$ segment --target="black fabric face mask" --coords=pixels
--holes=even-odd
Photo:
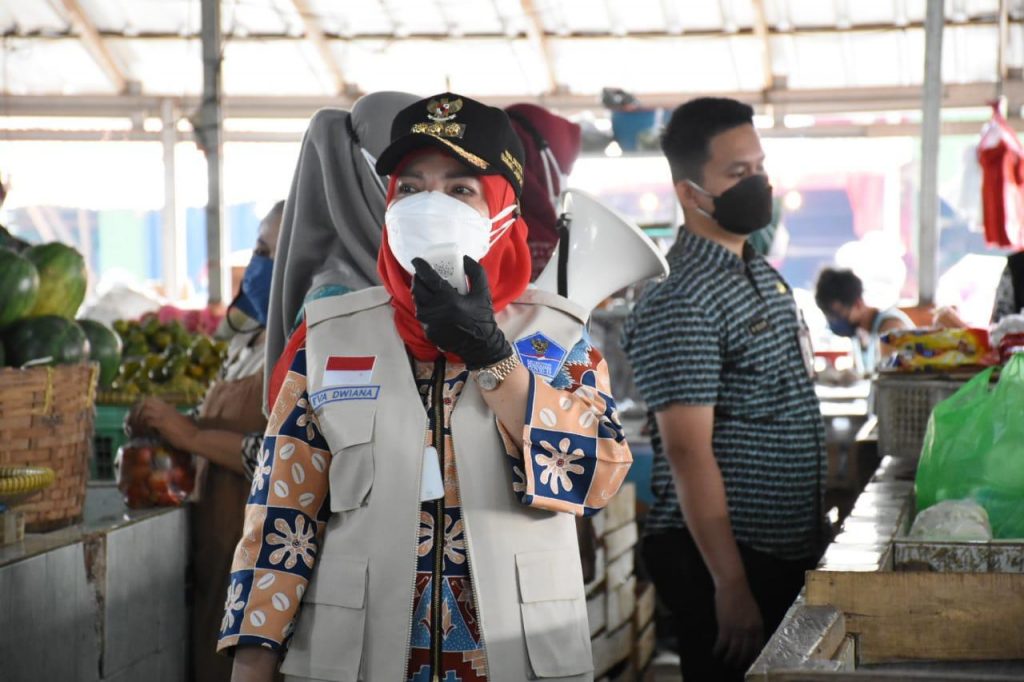
[[[722,228],[736,235],[746,236],[770,224],[772,215],[772,188],[766,176],[756,173],[742,180],[718,196],[714,196],[692,181],[688,181],[694,188],[712,198],[715,210],[710,215],[698,208],[701,212],[715,220]]]

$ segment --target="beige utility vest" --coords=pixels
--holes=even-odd
[[[281,669],[292,680],[399,682],[405,679],[411,630],[420,514],[420,486],[427,418],[405,347],[395,328],[390,298],[382,287],[308,303],[306,352],[308,387],[321,428],[333,454],[329,472],[331,515],[312,579],[304,596],[297,627]],[[514,682],[537,678],[580,681],[594,678],[583,581],[573,516],[523,506],[514,495],[511,469],[493,415],[474,380],[467,381],[450,418],[471,575],[490,682]],[[568,350],[581,338],[585,312],[565,298],[532,289],[496,317],[510,342],[539,331]],[[331,356],[375,357],[369,389],[345,394],[322,392],[326,361]]]

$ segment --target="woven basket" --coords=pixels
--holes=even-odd
[[[56,474],[56,483],[17,508],[25,514],[26,528],[29,532],[43,532],[74,524],[81,520],[88,474],[88,461],[93,433],[94,402],[98,371],[96,362],[74,365],[22,369],[0,368],[0,466],[50,467]]]

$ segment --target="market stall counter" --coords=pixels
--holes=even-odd
[[[90,484],[87,491],[82,523],[47,533],[27,533],[23,541],[0,548],[0,658],[5,682],[36,682],[43,680],[177,682],[184,678],[187,632],[185,585],[187,530],[186,509],[177,506],[126,511],[119,491],[111,484]]]

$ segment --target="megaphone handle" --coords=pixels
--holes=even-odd
[[[566,213],[562,213],[559,217],[556,226],[559,237],[559,241],[557,271],[557,282],[558,294],[563,297],[568,298],[568,274],[567,270],[568,266],[569,248],[569,226],[571,221],[570,216]]]

